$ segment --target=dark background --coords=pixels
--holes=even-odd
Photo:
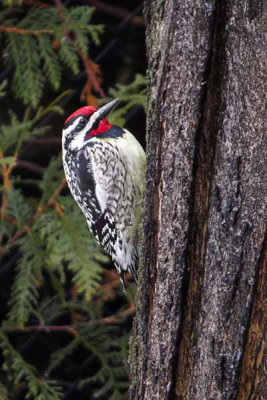
[[[127,1],[68,1],[63,2],[66,6],[87,5],[96,7],[92,23],[103,24],[105,29],[99,46],[92,46],[89,55],[92,60],[99,64],[103,79],[102,88],[106,96],[109,89],[118,83],[127,84],[132,81],[137,73],[144,75],[146,71],[145,42],[145,28],[142,16],[142,5],[139,0]],[[63,82],[60,91],[67,89],[75,89],[63,100],[64,116],[58,116],[51,113],[42,123],[49,124],[51,128],[45,137],[43,142],[33,139],[24,144],[20,153],[20,162],[14,171],[14,176],[18,176],[24,179],[39,179],[52,158],[61,152],[61,132],[64,121],[70,113],[85,104],[79,98],[87,76],[83,71],[76,76],[65,69]],[[92,352],[79,344],[73,353],[57,368],[53,369],[48,378],[56,380],[62,387],[64,391],[63,399],[95,399],[95,390],[102,386],[98,383],[86,385],[81,389],[78,384],[80,380],[90,375],[90,371],[98,368],[98,361],[93,359]],[[41,332],[14,332],[8,333],[9,340],[24,358],[28,362],[35,366],[41,377],[50,362],[51,353],[71,343],[73,339],[71,334],[55,332],[51,333]],[[9,254],[1,258],[0,279],[0,317],[2,321],[6,316],[9,296],[13,281],[16,264],[21,254],[18,246]],[[4,123],[7,118],[7,110],[15,107],[17,115],[22,115],[24,107],[20,99],[14,99],[10,83],[14,71],[2,64],[0,80],[9,79],[8,90],[4,100],[0,99],[0,118]],[[145,114],[141,106],[135,106],[127,115],[127,127],[145,147]],[[132,314],[115,326],[108,327],[108,337],[112,340],[118,340],[130,332],[132,323]],[[101,311],[102,317],[111,315],[122,308],[126,301],[120,287],[116,291],[116,297],[104,304]],[[20,188],[26,197],[38,197],[39,193],[35,186],[25,185]],[[45,105],[54,99],[54,92],[48,88],[45,92],[42,100]],[[14,400],[24,399],[26,392],[22,385],[17,386]],[[59,325],[66,325],[70,322],[70,316],[65,314],[53,323]],[[40,296],[47,296],[51,289],[48,284],[40,290]],[[71,296],[72,284],[70,274],[66,285]],[[103,400],[109,399],[109,395],[100,393],[98,398]],[[126,399],[127,384],[121,393]],[[107,272],[113,269],[113,265],[106,265]],[[64,195],[69,196],[68,189],[64,189]],[[30,322],[34,326],[36,322],[33,318]],[[27,162],[31,162],[31,166],[27,166]],[[1,356],[1,364],[4,362]],[[127,371],[125,381],[127,383]],[[10,387],[14,384],[9,382]]]

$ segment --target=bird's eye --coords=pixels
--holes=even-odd
[[[80,120],[78,125],[80,129],[84,128],[87,122],[87,119],[85,118],[81,118],[81,120]]]

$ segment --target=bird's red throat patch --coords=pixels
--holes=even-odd
[[[97,128],[98,129],[92,130],[90,131],[87,136],[89,138],[93,136],[97,136],[98,135],[106,132],[111,129],[111,125],[107,119],[102,119],[104,120],[101,120]]]

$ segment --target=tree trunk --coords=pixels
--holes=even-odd
[[[267,345],[267,294],[266,237],[267,139],[266,135],[267,51],[266,13],[263,0],[183,0],[145,0],[149,78],[149,92],[147,152],[148,156],[147,183],[140,277],[136,317],[130,357],[132,381],[130,392],[130,400],[228,400],[267,399],[266,377]]]

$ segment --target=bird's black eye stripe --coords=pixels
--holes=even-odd
[[[68,122],[64,124],[64,129],[66,129],[73,124],[77,117],[73,117],[75,118],[71,118]]]
[[[74,122],[77,118],[81,118],[75,130],[76,130],[80,131],[79,130],[83,129],[87,122],[87,118],[86,117],[82,117],[82,118],[79,116],[75,116],[64,125],[64,129],[66,129],[70,126],[74,124]]]
[[[98,127],[100,121],[98,120],[96,120],[93,124],[91,130],[96,130]]]
[[[79,122],[78,126],[77,127],[79,130],[84,128],[87,122],[87,119],[84,117],[82,117]]]

